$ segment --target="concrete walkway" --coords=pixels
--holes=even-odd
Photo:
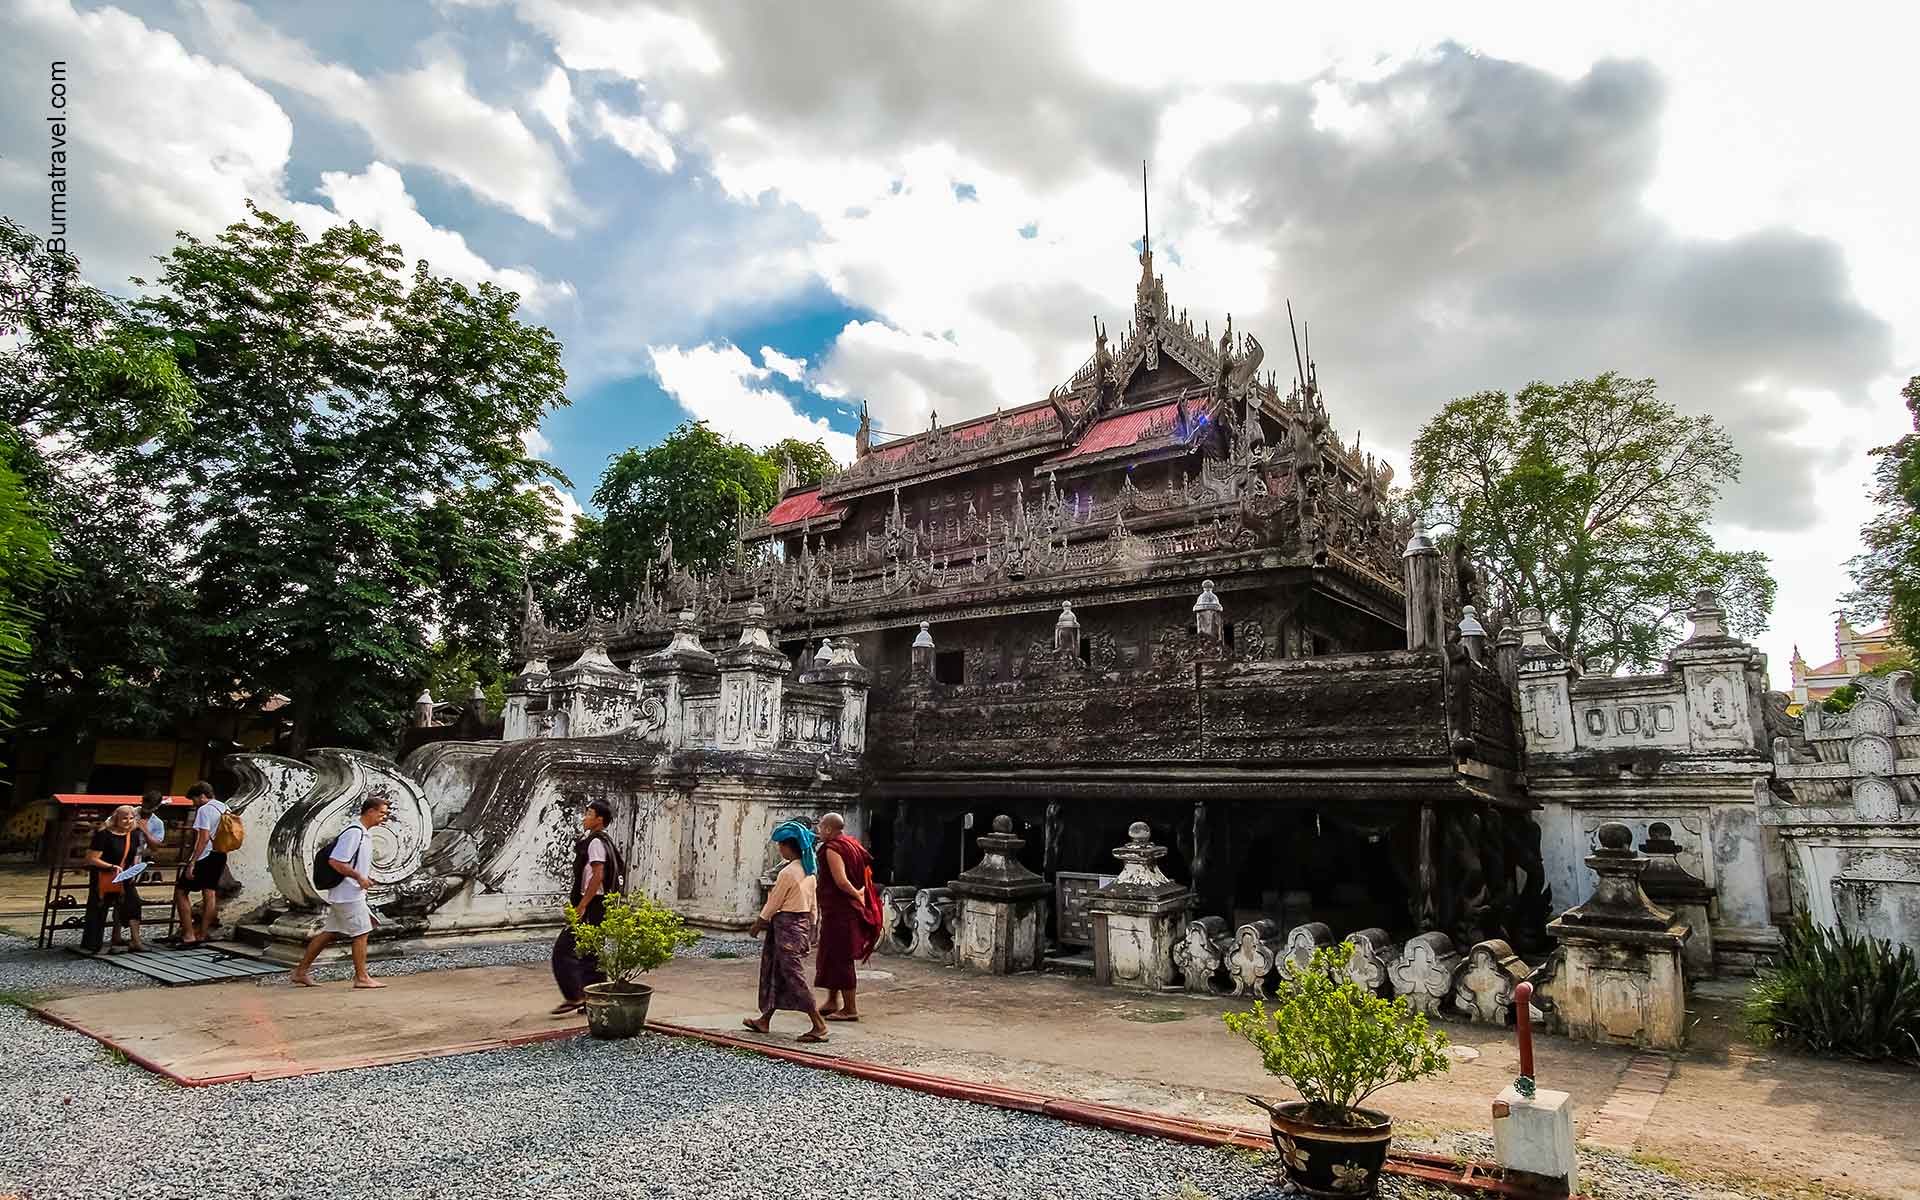
[[[1540,1084],[1574,1094],[1582,1137],[1639,1153],[1678,1174],[1711,1174],[1790,1195],[1847,1191],[1920,1200],[1920,1073],[1763,1053],[1737,1039],[1737,1011],[1728,1003],[1702,1000],[1689,1052],[1677,1060],[1544,1038],[1536,1044]],[[1261,1129],[1265,1118],[1242,1097],[1286,1095],[1218,1020],[1233,1004],[1181,996],[1132,996],[1058,975],[996,979],[910,961],[876,958],[861,991],[862,1022],[835,1025],[826,1053],[1013,1089]],[[544,965],[445,971],[395,978],[384,991],[354,991],[345,982],[316,989],[246,983],[75,997],[45,1005],[46,1014],[108,1040],[145,1063],[190,1080],[257,1078],[472,1051],[577,1032],[581,1022],[547,1017],[555,997]],[[1509,1031],[1447,1022],[1457,1058],[1448,1076],[1382,1092],[1374,1101],[1415,1132],[1488,1128],[1490,1101],[1517,1071],[1517,1049]],[[739,1022],[752,1008],[758,965],[753,959],[682,959],[654,975],[653,1016],[674,1024],[750,1037]],[[788,1046],[806,1024],[797,1014],[780,1014],[771,1041]]]

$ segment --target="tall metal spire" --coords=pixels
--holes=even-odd
[[[1143,241],[1142,246],[1143,256],[1150,253],[1150,224],[1147,161],[1143,159],[1142,166],[1143,218]]]

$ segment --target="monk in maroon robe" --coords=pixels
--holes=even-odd
[[[830,1021],[858,1021],[856,964],[869,959],[876,945],[882,925],[879,892],[872,879],[870,853],[858,840],[846,834],[844,819],[837,813],[828,813],[819,820],[817,849],[820,869],[817,902],[821,925],[816,956],[815,986],[827,990],[828,996],[819,1013]]]

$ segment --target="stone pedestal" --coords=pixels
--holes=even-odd
[[[1115,880],[1097,892],[1087,906],[1094,925],[1095,977],[1099,983],[1128,988],[1157,991],[1175,984],[1173,952],[1190,906],[1191,894],[1187,888],[1168,879],[1157,865],[1168,850],[1152,843],[1150,827],[1142,821],[1130,825],[1128,843],[1112,851],[1123,866]]]
[[[1510,1172],[1522,1172],[1551,1194],[1578,1194],[1578,1171],[1574,1133],[1574,1110],[1568,1093],[1539,1089],[1526,1096],[1511,1084],[1497,1098],[1493,1107],[1493,1132],[1496,1161]]]
[[[958,963],[995,974],[1008,974],[1037,969],[1040,959],[1050,884],[1020,863],[1017,856],[1026,841],[1014,834],[1010,816],[995,816],[991,833],[976,839],[984,858],[948,885],[959,906]]]
[[[1560,940],[1564,958],[1553,997],[1571,1038],[1665,1049],[1680,1047],[1685,1033],[1683,950],[1691,931],[1670,911],[1653,905],[1638,882],[1649,860],[1633,849],[1631,829],[1617,822],[1601,826],[1597,832],[1600,848],[1585,860],[1598,877],[1593,898],[1551,922],[1548,931]]]

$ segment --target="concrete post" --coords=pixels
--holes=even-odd
[[[665,710],[666,723],[661,733],[668,747],[677,749],[688,746],[695,732],[687,727],[685,698],[692,681],[710,679],[717,674],[717,658],[702,645],[699,627],[691,610],[682,610],[677,617],[672,638],[666,647],[643,660],[638,666],[644,689],[659,697]]]
[[[1013,833],[1012,818],[1002,815],[993,818],[992,831],[976,840],[983,853],[982,860],[948,885],[960,906],[957,954],[959,963],[999,975],[1037,969],[1039,964],[1050,884],[1017,860],[1026,840]]]
[[[1150,826],[1138,821],[1129,827],[1128,842],[1112,852],[1124,866],[1114,882],[1098,890],[1087,906],[1093,921],[1096,983],[1156,992],[1174,984],[1175,967],[1173,953],[1191,904],[1190,890],[1170,880],[1157,866],[1168,850],[1152,843]]]
[[[1409,651],[1442,652],[1445,645],[1445,619],[1442,589],[1442,562],[1440,552],[1424,534],[1414,534],[1403,553],[1403,571],[1406,609],[1405,626]]]

